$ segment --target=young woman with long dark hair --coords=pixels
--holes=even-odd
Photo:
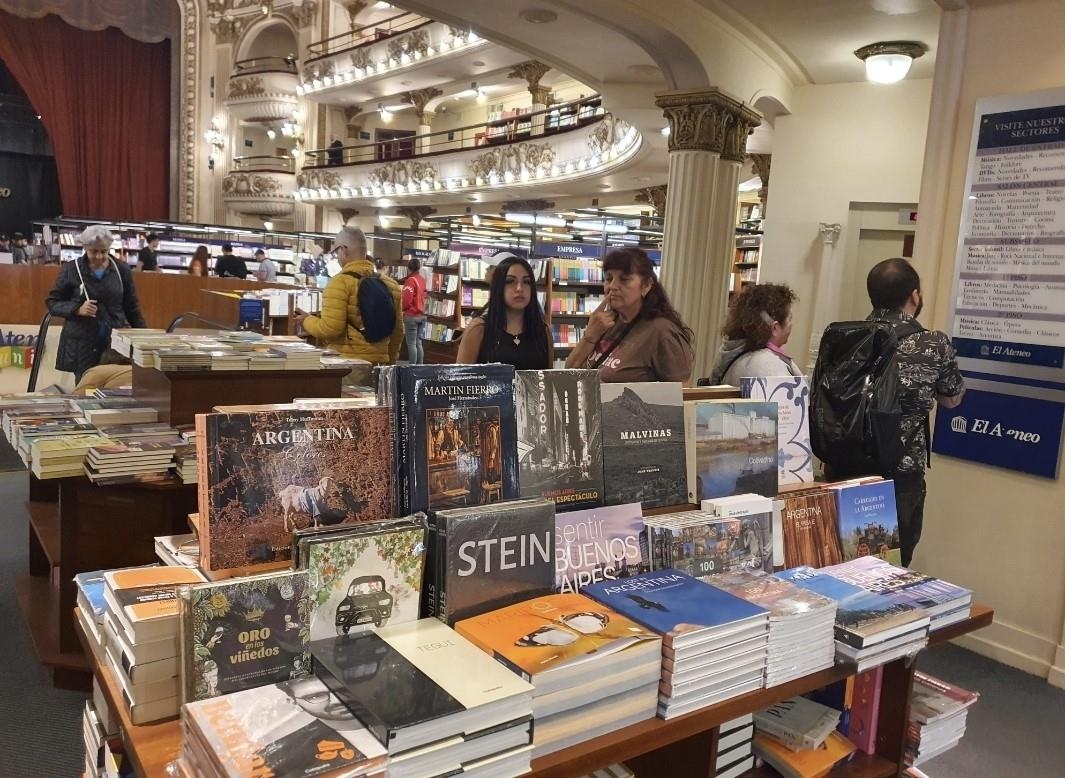
[[[551,369],[554,360],[552,340],[543,309],[538,299],[534,271],[527,260],[510,255],[497,264],[490,280],[489,304],[485,313],[473,319],[466,328],[460,341],[457,362],[463,364],[500,362],[513,365],[517,369]]]
[[[693,350],[692,342],[693,334],[680,318],[655,276],[652,263],[645,252],[635,247],[610,251],[603,260],[605,300],[590,318],[583,337],[566,362],[566,367],[598,369],[602,382],[623,382],[673,381],[687,383],[691,377]]]

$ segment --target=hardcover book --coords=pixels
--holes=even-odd
[[[931,724],[969,707],[978,700],[979,694],[948,683],[939,679],[918,671],[914,676],[913,691],[910,704],[910,719],[920,724]]]
[[[809,388],[806,378],[802,376],[742,378],[740,386],[742,396],[747,399],[778,403],[778,476],[780,486],[813,482],[813,459],[809,429]]]
[[[662,570],[643,574],[620,581],[608,581],[592,584],[583,589],[582,593],[662,635],[667,646],[674,647],[690,642],[695,642],[705,634],[726,626],[749,622],[767,624],[768,614],[766,610],[675,570]]]
[[[522,497],[542,497],[553,500],[561,511],[595,507],[603,503],[603,460],[598,371],[593,370],[538,370],[516,372],[515,393],[519,479]]]
[[[435,578],[438,595],[436,616],[448,624],[534,597],[552,593],[555,577],[555,504],[547,499],[510,500],[496,505],[439,511],[435,518],[435,557],[431,573]]]
[[[688,502],[699,503],[703,500],[747,493],[773,498],[779,491],[778,474],[777,403],[751,400],[698,400],[685,403],[688,481]]]
[[[238,579],[192,585],[181,591],[183,681],[185,702],[199,700],[300,677],[310,672],[309,639],[309,622],[312,605],[307,586],[308,578],[306,571],[283,571]]]
[[[407,513],[493,503],[519,496],[513,384],[515,371],[509,365],[484,365],[412,366],[398,368],[397,434],[405,452],[399,460],[406,473],[410,503],[402,507]]]
[[[357,633],[371,628],[418,620],[425,556],[425,526],[423,520],[409,519],[367,523],[353,527],[348,531],[298,537],[298,564],[308,571],[313,608],[310,623],[310,639],[314,640]]]
[[[779,702],[768,708],[754,713],[754,724],[759,733],[770,736],[793,751],[819,748],[828,736],[836,729],[841,715],[840,711],[801,696],[796,696]]]
[[[826,568],[822,572],[876,594],[888,595],[896,601],[906,602],[925,609],[933,616],[933,628],[938,616],[951,614],[971,604],[972,592],[967,589],[922,573],[893,565],[878,557],[866,556]]]
[[[882,480],[869,483],[844,485],[832,487],[836,500],[837,518],[844,561],[864,556],[874,555],[895,565],[901,565],[901,550],[893,480]]]
[[[682,504],[686,501],[686,475],[684,467],[684,410],[681,384],[666,382],[644,382],[640,383],[602,383],[600,390],[603,424],[603,454],[606,504],[614,505],[640,502],[644,508]]]
[[[216,698],[189,703],[184,708],[184,719],[188,727],[185,749],[194,744],[200,746],[212,765],[228,778],[242,778],[259,774],[290,778],[316,776],[337,771],[352,777],[383,773],[387,759],[386,750],[317,678],[308,677],[259,687]]]
[[[200,571],[190,568],[148,566],[105,571],[103,575],[106,585],[104,595],[108,611],[115,616],[133,644],[157,640],[177,634],[179,609],[176,589],[179,585],[200,583],[205,580]]]
[[[644,528],[641,505],[637,502],[624,505],[610,506],[557,514],[555,518],[555,590],[562,593],[579,591],[582,586],[600,581],[624,578],[648,571],[650,567],[641,550],[641,533]]]
[[[472,735],[479,730],[499,727],[531,716],[532,687],[435,618],[417,621],[344,637],[315,641],[311,645],[317,675],[393,754],[458,734]]]
[[[554,594],[528,600],[460,622],[454,626],[457,632],[516,672],[539,688],[538,676],[567,668],[600,664],[600,659],[638,644],[652,642],[657,645],[660,639],[657,634],[601,604],[579,594]],[[659,654],[656,647],[656,665]]]
[[[695,577],[717,574],[733,570],[752,569],[773,572],[772,539],[772,513],[755,513],[734,517],[719,517],[705,511],[689,511],[676,514],[667,514],[647,519],[648,546],[651,550],[651,564],[655,569],[674,568]]]
[[[393,514],[391,429],[388,409],[374,406],[323,410],[293,410],[197,415],[196,435],[199,498],[201,558],[205,570],[218,570],[282,562],[290,560],[292,530],[308,526],[329,526],[390,518]]]
[[[789,568],[805,565],[816,568],[837,564],[843,560],[839,539],[835,495],[827,490],[783,497],[781,515],[784,544],[784,567]]]

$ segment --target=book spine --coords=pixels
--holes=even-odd
[[[177,592],[180,612],[179,623],[180,656],[181,668],[181,700],[183,704],[195,699],[194,694],[195,688],[194,669],[195,649],[193,642],[191,592],[191,586],[180,586]]]
[[[782,724],[771,720],[764,716],[758,716],[756,720],[756,729],[775,739],[792,751],[798,751],[802,749],[816,747],[816,745],[805,745],[805,738],[789,729]]]
[[[407,402],[403,387],[408,377],[405,369],[397,369],[394,378],[395,397],[392,404],[395,421],[395,433],[394,444],[396,471],[396,481],[394,486],[397,512],[401,515],[407,515],[411,514],[410,505],[410,474],[409,465]]]
[[[834,628],[834,636],[836,640],[857,649],[861,649],[865,647],[865,641],[863,637],[849,631],[845,628],[837,625]],[[837,614],[837,619],[840,617]]]
[[[435,583],[437,594],[437,605],[434,616],[444,623],[448,624],[447,581],[447,547],[446,522],[438,516],[435,575]]]
[[[426,548],[424,558],[424,565],[421,608],[421,618],[435,618],[437,614],[438,597],[437,582],[437,563],[436,550],[438,539],[436,525],[436,519],[434,515],[430,515],[427,526],[426,535]]]
[[[851,721],[847,736],[863,753],[872,754],[876,753],[876,741],[879,707],[883,674],[883,666],[859,674],[854,677],[853,698],[851,713]]]
[[[209,449],[207,439],[207,414],[195,414],[197,485],[197,502],[200,525],[200,529],[197,533],[200,546],[200,562],[204,570],[211,570],[210,527],[211,511],[210,509],[208,467]]]

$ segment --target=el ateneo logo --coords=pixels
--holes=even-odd
[[[0,186],[0,199],[8,199],[11,195],[11,188],[7,187]]]
[[[1004,428],[1002,424],[998,422],[993,423],[989,420],[979,419],[973,419],[971,423],[963,416],[956,416],[950,421],[952,432],[965,434],[970,433],[988,435],[994,437],[1007,437],[1023,443],[1039,444],[1041,437],[1040,433],[1008,428]]]

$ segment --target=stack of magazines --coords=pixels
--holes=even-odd
[[[979,695],[917,671],[914,678],[910,708],[905,757],[907,764],[918,765],[954,747],[965,733],[968,708],[976,702]]]

